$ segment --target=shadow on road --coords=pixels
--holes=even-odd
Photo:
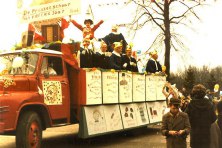
[[[67,148],[76,147],[74,148],[93,147],[125,147],[144,147],[149,145],[150,148],[154,147],[159,148],[164,148],[165,146],[164,138],[160,135],[159,131],[161,131],[157,128],[152,128],[142,127],[144,128],[140,128],[126,131],[123,132],[113,133],[107,135],[103,135],[87,139],[84,139],[78,138],[77,134],[72,134],[60,135],[53,137],[44,138],[43,140],[42,147],[44,148],[48,148],[52,147],[55,148],[59,148],[63,147]]]

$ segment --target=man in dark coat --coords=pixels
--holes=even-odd
[[[123,62],[123,69],[128,71],[137,72],[138,72],[137,62],[135,58],[131,56],[132,54],[132,47],[129,45],[127,45],[126,51],[126,55],[123,55],[123,60],[122,58]]]
[[[167,144],[167,148],[187,148],[187,145],[186,140],[187,136],[190,132],[190,124],[188,115],[186,113],[182,112],[179,111],[180,101],[180,100],[175,98],[171,98],[170,101],[169,105],[170,107],[170,111],[167,113],[163,115],[161,131],[164,136],[166,136]]]
[[[187,145],[186,140],[187,136],[190,132],[190,124],[188,115],[186,113],[182,112],[179,111],[180,101],[180,100],[175,98],[171,98],[170,101],[169,105],[170,107],[170,111],[162,116],[162,124],[161,131],[164,136],[166,136],[167,146],[167,148],[187,148]]]
[[[105,52],[107,51],[107,47],[106,43],[102,41],[101,43],[100,50],[99,52],[96,52],[94,60],[95,67],[98,67],[104,69],[110,69],[110,56],[113,54],[110,52]]]
[[[121,40],[122,44],[122,53],[125,53],[125,48],[126,50],[127,43],[123,35],[121,34],[123,33],[118,33],[118,27],[119,26],[116,25],[112,26],[112,32],[104,37],[104,38],[101,39],[106,43],[108,47],[108,51],[111,52],[114,50],[113,47],[114,46],[113,43],[116,42],[120,42]]]
[[[206,89],[203,85],[199,84],[194,86],[191,92],[191,100],[186,110],[185,111],[188,115],[190,120],[191,128],[190,143],[192,148],[209,148],[210,146],[210,130],[211,124],[215,122],[216,120],[216,115],[213,106],[208,99],[205,98],[206,93]]]
[[[114,51],[113,51],[111,56],[110,57],[110,68],[113,69],[118,70],[122,70],[122,64],[123,66],[122,61],[122,53],[121,55],[122,49],[122,43],[120,42],[115,42],[114,45],[115,45],[114,47]]]
[[[148,60],[146,67],[146,71],[147,73],[151,73],[162,72],[162,68],[161,64],[157,61],[158,57],[157,51],[155,50],[151,52],[150,53],[151,58]]]
[[[83,40],[83,44],[84,48],[81,48],[80,51],[80,67],[83,68],[90,68],[94,67],[94,65],[93,60],[95,55],[93,51],[92,50],[88,48],[90,44],[90,39],[88,38],[84,38]]]

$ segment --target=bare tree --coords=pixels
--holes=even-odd
[[[205,0],[190,1],[191,0],[135,0],[130,1],[134,3],[138,6],[135,15],[135,17],[131,25],[131,30],[137,30],[150,23],[154,27],[160,30],[159,33],[154,40],[152,44],[149,48],[146,53],[152,48],[158,48],[165,49],[164,54],[165,55],[164,60],[164,64],[167,68],[166,72],[169,77],[170,75],[170,61],[171,49],[178,51],[183,51],[185,52],[189,50],[184,43],[184,36],[180,34],[178,30],[176,30],[177,27],[188,28],[192,30],[191,24],[194,18],[200,22],[200,18],[196,12],[196,8],[202,7],[207,5]],[[181,56],[180,58],[186,58]]]

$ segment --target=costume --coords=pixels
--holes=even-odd
[[[122,60],[122,62],[123,64],[128,63],[126,64],[127,66],[122,68],[124,69],[125,70],[126,70],[134,72],[138,72],[138,69],[136,59],[132,57],[128,57],[127,55],[123,55]]]
[[[157,61],[152,58],[150,58],[147,63],[146,68],[146,72],[153,73],[157,72],[161,72],[162,70],[161,64]]]
[[[95,55],[91,49],[87,49],[81,48],[80,51],[80,67],[83,68],[90,68],[94,67],[93,60]]]
[[[71,20],[71,21],[73,24],[75,26],[80,30],[83,32],[83,38],[88,37],[90,38],[91,41],[94,37],[94,33],[96,30],[104,21],[102,20],[92,27],[84,27],[76,22],[75,20]]]
[[[190,143],[192,148],[209,148],[210,146],[210,130],[211,124],[215,122],[216,118],[216,115],[213,106],[210,102],[209,100],[202,98],[197,98],[193,97],[185,111],[188,115],[190,120],[191,128]]]
[[[167,146],[167,148],[187,148],[186,140],[187,136],[190,132],[190,127],[189,118],[187,114],[183,112],[178,112],[175,116],[170,112],[166,113],[168,114],[163,115],[162,120],[162,124],[161,131],[164,136],[166,136]],[[182,135],[178,136],[173,136],[169,134],[169,130],[170,132],[171,130],[176,131],[185,130],[185,131]]]
[[[122,54],[123,52],[124,54],[126,49],[127,43],[123,35],[121,34],[123,33],[117,33],[113,32],[107,35],[103,38],[100,40],[103,40],[107,45],[107,49],[108,47],[107,51],[112,52],[113,50],[112,46],[114,42],[118,42],[122,41],[122,46],[123,46],[122,50]]]
[[[110,67],[110,56],[106,55],[106,52],[102,53],[104,52],[96,52],[94,61],[95,67],[103,68],[104,69],[109,69]]]
[[[110,57],[110,68],[113,69],[118,70],[122,70],[122,55],[114,51],[113,51],[112,55]]]

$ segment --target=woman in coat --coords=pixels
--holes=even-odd
[[[203,85],[199,84],[194,86],[191,92],[191,100],[186,110],[185,111],[188,115],[190,120],[191,128],[190,139],[190,143],[192,148],[209,148],[210,146],[210,130],[211,124],[215,122],[216,120],[216,114],[214,110],[213,106],[208,99],[205,98],[206,93],[206,89]]]

